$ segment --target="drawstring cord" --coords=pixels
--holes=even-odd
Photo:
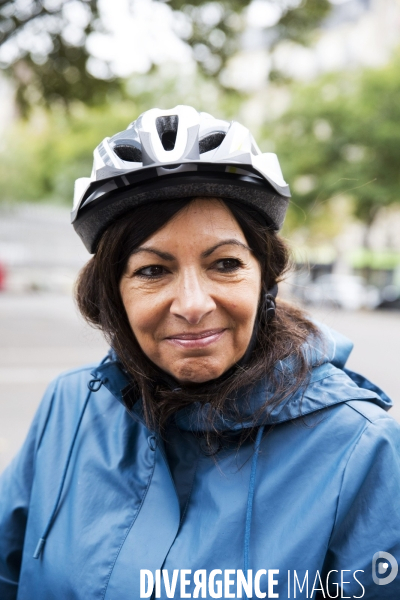
[[[260,426],[258,430],[254,446],[254,453],[252,459],[247,505],[245,528],[244,553],[244,574],[247,574],[249,565],[249,552],[250,542],[251,524],[253,505],[255,486],[255,482],[257,465],[259,450],[264,429],[264,426]]]
[[[81,411],[75,430],[74,435],[72,440],[59,487],[59,488],[55,503],[46,527],[42,535],[37,544],[33,557],[35,559],[40,558],[48,535],[53,523],[56,514],[66,478],[69,465],[75,443],[82,420],[92,392],[97,392],[100,388],[102,384],[102,380],[98,379],[93,379],[88,382],[89,391]]]
[[[39,559],[41,555],[49,533],[54,521],[63,490],[71,458],[82,420],[88,404],[91,394],[98,391],[104,382],[100,379],[92,379],[87,383],[89,391],[87,395],[80,414],[71,443],[61,479],[57,496],[55,501],[54,506],[43,533],[37,544],[33,557],[35,559]],[[248,572],[251,525],[254,496],[257,464],[260,446],[264,430],[264,426],[260,426],[258,430],[254,446],[254,453],[252,459],[246,515],[245,528],[244,551],[244,573]],[[106,361],[108,357],[106,357],[101,364]]]

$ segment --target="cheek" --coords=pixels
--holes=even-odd
[[[128,298],[124,298],[123,301],[131,328],[138,340],[143,336],[150,336],[163,318],[164,311],[162,299],[160,296],[149,294],[131,293]]]
[[[253,323],[258,309],[259,287],[257,284],[244,286],[240,289],[236,289],[234,293],[225,299],[224,306],[238,326],[244,329],[253,327]]]

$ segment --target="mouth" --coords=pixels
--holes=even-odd
[[[219,340],[223,335],[226,330],[225,328],[219,328],[217,329],[213,329],[192,333],[180,333],[169,336],[164,339],[174,345],[189,349],[196,348],[202,348],[211,344]]]

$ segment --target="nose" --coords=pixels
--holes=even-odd
[[[215,302],[211,296],[207,285],[196,271],[192,270],[182,274],[176,286],[175,296],[170,308],[171,313],[178,317],[185,319],[190,325],[198,325],[205,316],[215,310],[216,306]]]

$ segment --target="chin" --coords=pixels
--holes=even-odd
[[[217,378],[223,374],[230,366],[225,366],[213,364],[198,364],[198,359],[196,360],[197,364],[190,364],[191,360],[185,363],[187,364],[179,365],[170,372],[176,380],[182,383],[203,383]]]

